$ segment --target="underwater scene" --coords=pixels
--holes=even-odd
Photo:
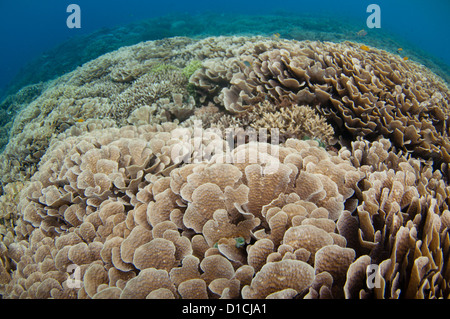
[[[0,299],[450,299],[450,88],[450,3],[446,1],[324,1],[320,3],[290,0],[277,4],[261,1],[211,3],[204,1],[88,1],[84,0],[35,2],[23,0],[0,4],[0,32],[4,43],[0,63]],[[215,308],[191,308],[179,312],[214,314]]]

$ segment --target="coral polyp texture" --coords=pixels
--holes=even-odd
[[[198,40],[179,38],[145,42],[106,54],[43,86],[42,92],[22,108],[13,122],[11,137],[1,156],[0,166],[3,191],[0,202],[0,294],[2,298],[161,298],[165,299],[272,298],[320,299],[331,298],[449,298],[450,224],[448,170],[450,147],[448,135],[449,90],[445,83],[423,66],[378,49],[360,50],[359,44],[284,40],[259,37],[215,37]]]

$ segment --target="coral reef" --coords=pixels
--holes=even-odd
[[[372,296],[379,298],[448,298],[449,288],[448,255],[449,257],[448,211],[450,188],[443,180],[442,174],[439,170],[433,171],[432,164],[394,153],[388,140],[384,140],[371,144],[366,141],[361,140],[353,143],[352,148],[341,153],[341,157],[350,159],[354,165],[366,172],[366,176],[358,191],[359,203],[355,215],[343,214],[338,226],[353,248],[362,255],[348,270],[345,292],[347,298],[365,298]],[[379,265],[376,287],[370,292],[358,279],[369,264]]]
[[[163,298],[167,299],[222,298],[449,298],[449,237],[448,134],[449,90],[439,78],[417,63],[404,61],[380,49],[359,50],[358,44],[283,40],[259,37],[213,37],[200,40],[177,38],[146,42],[108,53],[55,80],[43,84],[40,91],[24,91],[22,106],[11,127],[11,137],[0,158],[2,193],[0,197],[0,296],[4,298]],[[368,267],[375,267],[374,286],[368,286]]]
[[[321,114],[334,123],[339,135],[349,133],[355,136],[364,136],[369,139],[384,136],[390,138],[396,146],[423,158],[433,158],[437,161],[450,162],[450,144],[448,135],[449,97],[449,90],[443,81],[419,64],[403,60],[398,56],[373,48],[368,52],[360,49],[357,44],[346,42],[337,44],[326,42],[302,42],[280,41],[275,43],[268,41],[244,45],[240,51],[236,52],[236,48],[232,46],[226,50],[234,55],[211,59],[204,62],[203,67],[192,76],[190,81],[198,87],[204,96],[209,96],[231,113],[252,113],[256,101],[267,100],[274,104],[289,101],[296,104],[306,104],[316,108]]]
[[[47,83],[39,96],[33,98],[28,104],[24,102],[9,131],[9,142],[0,156],[0,179],[3,184],[29,179],[35,172],[39,161],[53,136],[71,127],[89,119],[111,118],[120,126],[128,124],[127,120],[131,113],[140,107],[149,106],[163,98],[173,98],[172,94],[183,94],[183,99],[190,103],[186,110],[176,95],[174,105],[167,106],[174,115],[188,114],[194,105],[187,92],[187,79],[176,65],[183,66],[189,63],[180,57],[178,62],[175,57],[167,68],[163,61],[172,51],[177,52],[177,48],[191,41],[184,38],[176,38],[165,41],[142,43],[132,47],[122,48],[116,52],[106,54],[61,77]],[[180,106],[180,111],[175,110]],[[183,56],[183,52],[178,55]]]
[[[96,298],[107,293],[102,290],[115,288],[115,293],[122,298],[144,297],[160,288],[169,289],[173,297],[240,297],[257,298],[272,295],[286,289],[294,289],[298,293],[310,288],[318,273],[328,273],[335,284],[329,283],[329,290],[342,295],[344,273],[355,256],[346,246],[346,240],[336,232],[336,221],[343,212],[346,200],[353,195],[355,185],[364,176],[346,160],[330,155],[314,141],[287,140],[285,146],[272,146],[273,150],[263,143],[243,144],[229,151],[225,140],[208,161],[188,164],[174,162],[171,156],[186,134],[193,134],[192,130],[168,123],[164,125],[149,125],[99,129],[73,136],[68,132],[52,142],[48,151],[43,157],[38,171],[21,193],[16,231],[17,239],[7,248],[6,257],[15,268],[1,292],[10,297],[31,298],[61,297]],[[82,286],[74,291],[67,287],[67,267],[73,263],[80,267]],[[261,287],[259,283],[267,276],[275,276],[292,272],[292,281],[275,282],[273,287]],[[202,142],[206,147],[220,138],[204,130]],[[334,257],[323,258],[319,252],[328,246]],[[249,158],[256,152],[258,160],[241,162],[242,157]],[[332,268],[344,259],[348,261],[343,266]],[[233,163],[225,163],[223,158],[230,156]],[[270,153],[277,151],[279,159]],[[300,283],[294,278],[303,278]]]

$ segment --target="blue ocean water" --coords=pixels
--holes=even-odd
[[[205,14],[215,14],[214,19],[220,19],[220,14],[249,15],[265,15],[283,13],[289,13],[285,20],[281,19],[281,23],[289,24],[291,15],[329,16],[339,21],[351,21],[362,29],[367,29],[366,20],[370,13],[366,12],[368,5],[373,3],[379,5],[381,10],[381,28],[369,30],[374,37],[383,37],[380,31],[388,32],[437,58],[447,65],[450,65],[450,22],[448,18],[450,11],[450,1],[446,0],[399,0],[395,1],[381,0],[353,0],[339,1],[327,0],[319,1],[289,0],[280,2],[264,0],[252,1],[227,0],[222,2],[170,0],[166,1],[114,0],[49,0],[43,1],[20,0],[16,1],[0,1],[0,36],[2,43],[2,50],[0,50],[0,92],[4,90],[24,65],[62,42],[106,28],[111,28],[151,18],[162,17],[177,14],[201,16]],[[81,28],[68,29],[66,22],[69,13],[65,11],[70,4],[78,4],[81,9]],[[257,21],[250,21],[248,26],[242,26],[241,30],[247,28],[253,32],[259,28]],[[198,32],[207,34],[207,23]],[[165,36],[164,32],[160,32],[160,38]],[[178,35],[169,32],[169,36]]]

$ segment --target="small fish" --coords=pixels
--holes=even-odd
[[[249,61],[243,61],[244,65],[248,67],[251,67],[252,65],[253,64]]]
[[[398,48],[397,51],[399,51],[399,52],[404,50],[402,49],[404,48]]]
[[[273,36],[275,39],[279,39],[280,37],[280,33],[274,33]]]
[[[357,32],[357,36],[362,37],[366,36],[367,35],[367,31],[363,29]]]
[[[371,49],[367,46],[365,45],[361,45],[363,46],[360,46],[360,50],[361,49],[365,51],[369,51]]]
[[[80,123],[84,122],[84,119],[80,118],[81,119],[77,119],[76,122]]]
[[[403,56],[403,60],[406,61],[409,59],[409,58],[405,56],[404,58]]]

